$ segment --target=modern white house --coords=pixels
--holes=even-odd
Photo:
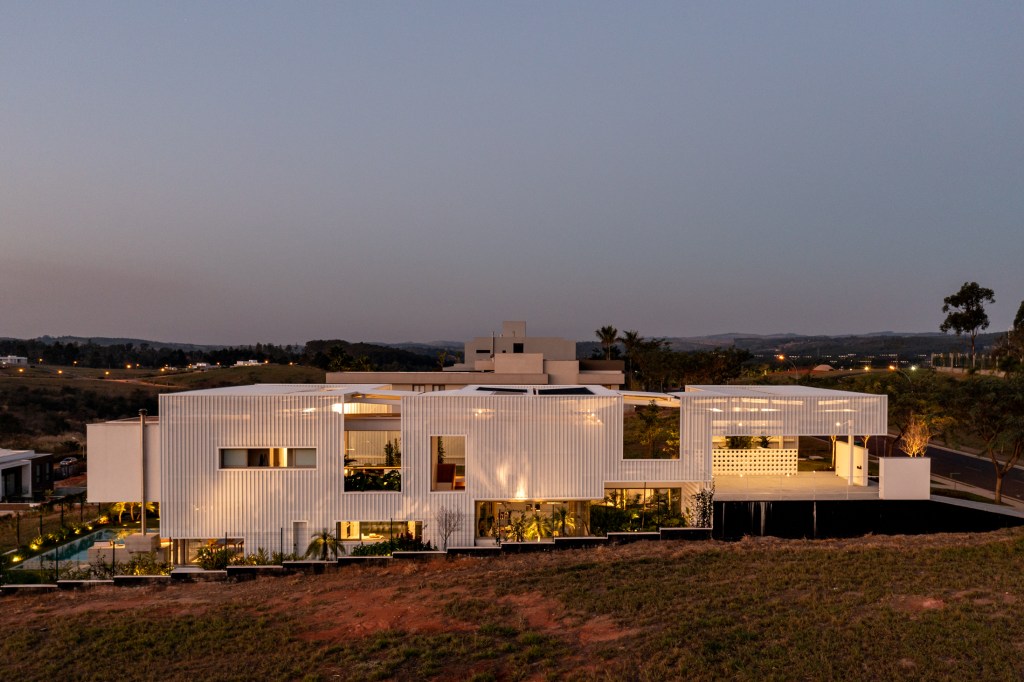
[[[46,490],[53,487],[53,455],[49,453],[39,453],[32,450],[18,450],[0,449],[0,500],[8,502],[37,498]]]
[[[448,540],[448,546],[470,546],[522,539],[522,528],[533,523],[533,535],[590,535],[632,512],[631,527],[654,522],[676,526],[693,522],[693,495],[708,487],[744,477],[802,477],[796,470],[796,436],[837,436],[840,443],[887,432],[886,397],[801,387],[690,386],[682,393],[658,394],[616,391],[597,386],[473,385],[451,391],[399,391],[377,385],[253,385],[161,395],[158,420],[148,418],[144,437],[136,420],[88,425],[89,502],[141,500],[161,502],[160,535],[170,540],[173,561],[186,564],[200,547],[215,542],[271,551],[303,552],[312,534],[326,528],[347,543],[373,542],[404,532],[440,544],[438,517],[442,509],[459,513],[463,521]],[[833,479],[838,489],[864,489],[879,498],[879,485],[869,479],[865,450],[841,450]],[[729,447],[729,438],[741,438],[743,448]]]
[[[625,383],[623,361],[577,360],[575,340],[556,337],[532,337],[527,335],[525,321],[504,321],[501,334],[471,339],[465,343],[463,361],[439,371],[414,371],[328,372],[326,382],[344,384],[381,384],[397,390],[430,391],[450,390],[478,384],[501,385],[593,385],[614,389]]]
[[[21,356],[7,355],[5,356],[0,356],[0,367],[17,366],[28,366],[28,358]]]

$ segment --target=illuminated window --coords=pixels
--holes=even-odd
[[[316,448],[221,448],[220,453],[220,461],[221,467],[226,469],[245,468],[316,468]]]
[[[422,522],[418,521],[338,521],[336,531],[337,537],[343,541],[377,542],[391,539],[405,535],[418,540],[422,538]]]
[[[348,492],[401,491],[401,433],[397,431],[345,431],[344,490]]]
[[[466,437],[461,435],[445,435],[441,436],[431,436],[430,441],[431,463],[431,491],[464,491],[466,479]]]

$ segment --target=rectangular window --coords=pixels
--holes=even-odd
[[[623,418],[623,459],[679,459],[680,452],[679,409],[660,407],[652,400],[648,405],[641,405],[634,408],[627,406]]]
[[[248,468],[316,468],[316,448],[299,448],[278,447],[274,448],[220,448],[220,466],[225,469]]]
[[[524,344],[519,342],[513,342],[513,354],[519,354],[524,353]]]
[[[338,521],[336,529],[336,536],[343,541],[378,542],[406,535],[418,540],[422,538],[422,521],[399,521]]]
[[[401,491],[401,435],[400,431],[345,431],[344,479],[344,491],[349,492]]]
[[[685,519],[691,511],[684,507],[681,488],[647,488],[606,488],[604,500],[590,508],[590,522],[593,535],[604,535],[610,531],[655,531],[662,527],[678,527],[691,524]]]
[[[441,436],[431,436],[430,441],[431,465],[431,491],[464,491],[466,487],[466,437],[462,435],[445,435]]]

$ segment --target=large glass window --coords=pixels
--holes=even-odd
[[[389,491],[401,491],[401,435],[399,431],[345,431],[344,490],[348,492]]]
[[[648,488],[605,488],[605,500],[590,507],[590,519],[594,534],[603,535],[610,531],[653,531],[663,527],[677,527],[687,525],[686,519],[690,512],[682,502],[682,488]]]
[[[407,536],[418,540],[422,538],[422,522],[418,521],[338,521],[336,533],[339,540],[346,541],[377,542],[403,536]]]
[[[465,490],[466,472],[466,437],[462,435],[439,435],[430,437],[431,467],[431,491],[451,491]]]
[[[241,468],[316,468],[316,448],[298,448],[276,447],[274,448],[220,448],[220,461],[221,467],[226,469]]]
[[[649,405],[641,405],[633,407],[626,407],[623,419],[623,459],[679,459],[680,439],[679,424],[680,414],[678,409],[660,407],[652,400]]]

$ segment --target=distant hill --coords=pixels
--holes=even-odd
[[[57,343],[85,345],[90,343],[98,346],[131,345],[139,347],[146,345],[152,348],[165,348],[174,350],[193,351],[206,351],[224,349],[227,345],[206,345],[189,343],[156,341],[134,338],[61,336],[55,337],[44,335],[33,340],[49,345]],[[4,339],[13,341],[17,339]]]
[[[823,335],[727,333],[693,337],[665,337],[672,350],[690,352],[735,346],[756,355],[786,354],[796,357],[817,357],[824,358],[852,355],[859,357],[926,357],[934,353],[963,352],[967,346],[966,338],[947,334],[927,332],[919,333],[872,332],[864,334],[835,336]],[[582,341],[577,343],[577,357],[586,359],[601,348],[598,341]],[[978,352],[985,352],[1003,333],[979,334],[977,341]]]
[[[428,343],[409,342],[395,343],[371,342],[376,345],[388,347],[428,356],[436,358],[439,353],[446,351],[449,353],[462,353],[464,349],[464,343],[449,341],[433,341]]]

